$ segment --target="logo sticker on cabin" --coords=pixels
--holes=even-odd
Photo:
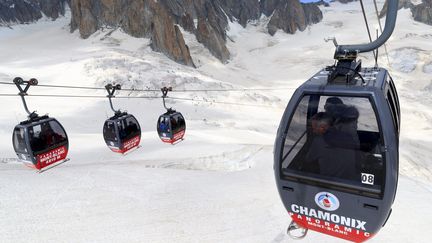
[[[125,152],[133,148],[138,146],[140,141],[140,136],[135,136],[135,137],[125,142],[123,146],[123,151]]]
[[[331,193],[327,192],[321,192],[317,194],[316,193],[315,200],[316,204],[321,208],[328,211],[334,211],[338,209],[340,205],[339,201],[337,197]]]

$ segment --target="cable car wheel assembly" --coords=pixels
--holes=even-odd
[[[280,123],[275,143],[274,154],[274,166],[276,182],[281,199],[292,220],[287,230],[287,234],[295,239],[305,238],[308,229],[354,242],[363,242],[377,234],[389,218],[396,192],[398,177],[398,154],[400,122],[400,106],[395,85],[387,70],[378,67],[362,68],[361,61],[356,59],[359,53],[375,51],[388,40],[394,30],[398,7],[398,0],[389,0],[385,28],[377,40],[367,44],[353,45],[340,45],[333,39],[336,49],[334,57],[336,61],[335,65],[324,68],[304,83],[295,91],[288,104]]]

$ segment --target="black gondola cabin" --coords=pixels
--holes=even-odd
[[[285,207],[294,222],[302,227],[355,242],[362,242],[373,236],[383,227],[391,212],[391,207],[395,197],[398,178],[398,155],[400,112],[398,97],[394,83],[386,70],[381,68],[362,68],[353,82],[328,82],[330,72],[324,68],[296,90],[287,107],[280,124],[276,140],[274,158],[274,167],[278,190]]]
[[[185,120],[183,116],[180,112],[176,112],[175,110],[169,109],[168,111],[160,116],[157,123],[157,131],[160,138],[163,142],[173,144],[184,138],[186,127]]]
[[[106,145],[114,152],[123,154],[139,146],[141,137],[141,129],[139,123],[133,115],[124,112],[122,113],[118,113],[105,121],[103,129],[103,134]]]
[[[19,159],[24,162],[27,166],[40,170],[55,163],[63,161],[66,159],[68,151],[68,138],[66,132],[60,123],[56,119],[45,116],[37,117],[22,122],[14,128],[13,137],[13,143],[14,149]]]

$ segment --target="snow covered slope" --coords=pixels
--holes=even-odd
[[[53,22],[44,20],[32,25],[23,25],[0,29],[0,81],[9,82],[15,77],[38,78],[40,84],[100,86],[108,82],[122,83],[125,87],[154,89],[169,84],[175,89],[280,88],[280,90],[261,90],[241,92],[209,92],[171,93],[174,97],[193,98],[197,101],[170,101],[169,105],[181,111],[187,120],[186,140],[174,146],[161,144],[155,130],[156,119],[164,111],[161,99],[128,99],[114,100],[114,105],[135,115],[143,128],[142,148],[126,156],[112,154],[104,143],[101,133],[104,120],[111,115],[107,99],[63,99],[28,97],[29,108],[56,117],[66,127],[70,140],[70,161],[39,175],[16,162],[10,138],[13,127],[26,117],[19,97],[1,97],[0,138],[0,242],[291,242],[284,232],[290,220],[280,201],[274,181],[272,146],[282,113],[294,89],[324,65],[331,65],[334,47],[322,39],[335,35],[340,43],[367,42],[367,37],[358,3],[345,4],[333,3],[330,8],[323,8],[324,21],[294,36],[279,32],[273,38],[266,33],[264,19],[243,29],[235,23],[231,24],[229,48],[233,55],[231,62],[225,66],[214,58],[189,33],[185,35],[198,70],[178,65],[162,55],[151,51],[148,40],[132,38],[119,31],[101,31],[84,41],[68,31],[69,17]],[[401,10],[396,30],[388,45],[390,64],[386,58],[384,50],[380,50],[380,64],[390,68],[401,98],[402,120],[400,171],[401,176],[392,215],[386,226],[371,242],[430,242],[428,218],[432,217],[429,204],[432,199],[432,165],[430,161],[432,142],[432,100],[430,94],[432,87],[432,27],[412,21],[409,10]],[[68,90],[31,87],[30,94],[49,94],[106,95],[103,91]],[[342,242],[337,239],[311,232],[303,242]],[[1,93],[18,93],[14,86],[0,85]],[[361,57],[366,65],[374,65],[370,54]],[[154,94],[121,93],[133,96]],[[376,19],[370,10],[371,23]],[[372,10],[374,6],[368,2],[367,9]]]

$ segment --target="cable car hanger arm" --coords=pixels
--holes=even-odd
[[[389,39],[394,30],[395,26],[398,8],[398,0],[387,0],[389,4],[388,4],[385,27],[382,34],[376,40],[366,44],[344,45],[339,45],[333,37],[333,41],[336,47],[334,57],[337,61],[334,66],[329,66],[325,69],[329,72],[327,80],[330,83],[342,82],[346,84],[354,84],[358,81],[354,78],[358,75],[365,85],[364,79],[362,78],[360,73],[361,69],[361,60],[357,61],[357,57],[359,53],[377,50],[382,45]],[[364,9],[362,4],[362,10],[364,14]],[[377,62],[375,66],[377,67]]]
[[[398,0],[388,0],[388,6],[387,10],[385,26],[383,31],[379,38],[372,42],[363,44],[343,45],[338,45],[334,39],[334,43],[336,47],[335,59],[344,59],[351,55],[357,56],[358,53],[362,53],[372,51],[378,48],[384,44],[389,39],[393,32],[395,27],[397,17],[398,5]]]
[[[167,111],[171,111],[173,109],[171,108],[167,108],[165,100],[166,97],[167,99],[167,95],[169,91],[172,91],[172,87],[163,87],[162,89],[161,87],[162,95],[163,103],[164,107]]]
[[[121,85],[119,84],[115,85],[109,84],[108,83],[105,87],[108,93],[107,97],[109,98],[110,106],[112,110],[116,115],[121,113],[121,111],[119,110],[115,110],[113,106],[112,99],[114,96],[115,98],[114,94],[116,90],[121,90]]]
[[[28,116],[30,120],[38,117],[37,113],[35,111],[31,112],[29,110],[24,97],[27,95],[28,95],[27,92],[29,90],[30,86],[34,86],[38,84],[38,83],[37,79],[33,78],[28,81],[24,81],[22,78],[18,77],[17,77],[13,79],[13,81],[19,90],[21,92],[17,94],[22,97],[21,98],[24,106],[25,111],[28,113]],[[26,85],[24,89],[23,89],[21,85],[25,85],[24,84]]]

